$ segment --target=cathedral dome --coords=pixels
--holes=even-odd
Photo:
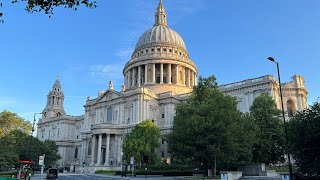
[[[160,0],[158,7],[155,14],[155,21],[153,27],[144,32],[139,39],[131,56],[131,59],[126,64],[123,70],[124,80],[124,91],[129,91],[141,87],[146,87],[156,94],[159,94],[167,92],[173,92],[177,94],[183,94],[191,92],[196,82],[198,71],[196,65],[190,58],[183,40],[177,32],[168,27],[166,13],[162,1]]]
[[[149,29],[142,34],[137,43],[135,47],[135,50],[132,57],[136,57],[134,56],[137,55],[137,52],[141,52],[147,48],[155,48],[161,46],[165,46],[169,47],[173,49],[176,49],[187,54],[187,52],[185,44],[183,40],[179,34],[175,31],[168,27],[167,23],[167,19],[165,10],[161,0],[160,1],[159,5],[155,14],[155,22],[152,28]]]
[[[138,48],[148,44],[153,45],[151,44],[155,45],[165,43],[173,46],[177,46],[186,50],[186,47],[184,42],[180,35],[176,32],[168,27],[168,26],[161,25],[157,25],[152,28],[146,31],[139,39],[136,45],[135,49],[140,49]]]

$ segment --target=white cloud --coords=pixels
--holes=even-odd
[[[4,98],[0,98],[0,107],[1,107],[4,106],[2,107],[11,106],[17,103],[15,99],[11,98],[3,97]]]
[[[132,48],[128,48],[130,47],[123,49],[122,49],[116,52],[115,55],[121,59],[123,61],[128,61],[130,58],[133,51]]]
[[[92,77],[97,79],[100,80],[100,79],[103,81],[110,79],[121,79],[122,77],[122,69],[124,66],[123,62],[118,64],[114,64],[98,65],[94,65],[89,67],[89,72]]]

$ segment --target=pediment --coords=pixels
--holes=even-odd
[[[122,94],[116,91],[112,90],[109,90],[105,92],[97,99],[97,102],[111,101],[112,100],[123,96]]]

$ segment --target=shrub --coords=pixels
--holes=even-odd
[[[308,176],[300,175],[296,175],[296,179],[299,180],[320,180],[320,176]]]
[[[17,175],[17,171],[8,171],[4,172],[0,172],[0,176],[10,176],[11,178],[11,175],[15,175],[16,176]]]
[[[192,171],[176,170],[171,170],[169,171],[165,171],[163,172],[163,176],[192,176],[193,174],[193,172]]]
[[[147,171],[143,170],[139,170],[135,171],[135,174],[138,175],[162,175],[163,174],[162,171],[148,170]]]
[[[113,175],[117,175],[117,172],[119,171],[111,170],[98,170],[94,172],[97,174],[106,174]],[[121,175],[121,170],[120,173]]]

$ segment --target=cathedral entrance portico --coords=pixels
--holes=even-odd
[[[121,152],[122,145],[122,141],[123,139],[121,134],[111,133],[101,133],[97,134],[93,134],[92,136],[91,142],[91,161],[90,166],[100,166],[98,167],[105,166],[119,166],[121,162],[122,154],[121,156],[122,150]]]

